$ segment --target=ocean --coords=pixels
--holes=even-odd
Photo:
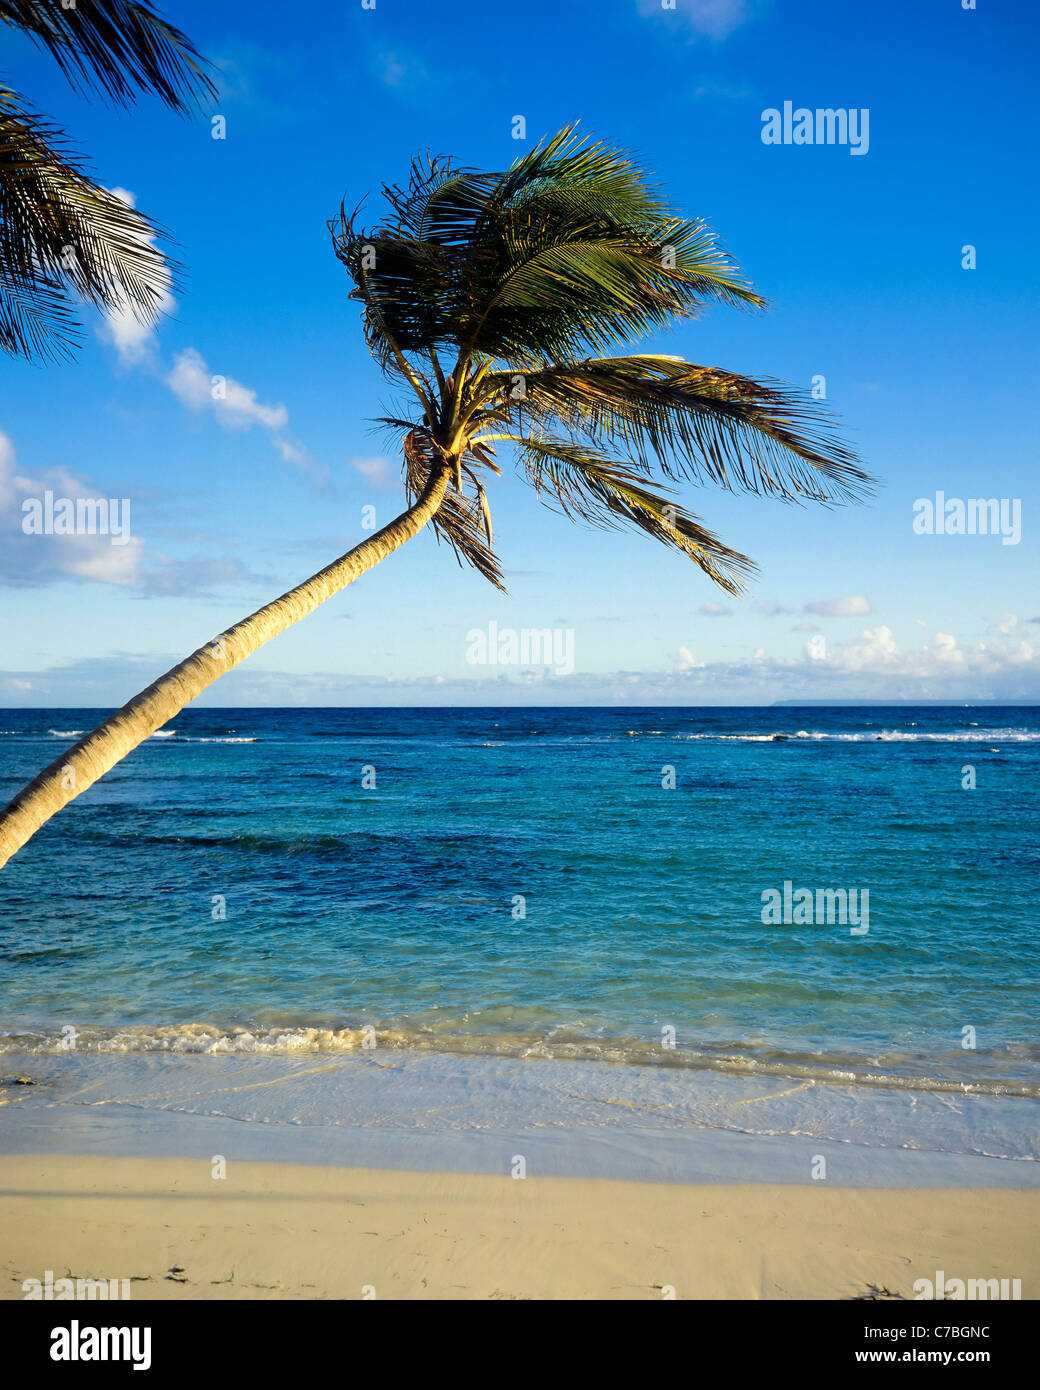
[[[285,1126],[413,1128],[424,1098],[466,1091],[466,1106],[424,1122],[429,1129],[599,1125],[619,1134],[651,1116],[658,1131],[734,1131],[1013,1160],[1017,1173],[1037,1159],[1040,799],[1040,707],[896,707],[401,709],[189,709],[49,823],[0,875],[0,1069],[29,1071],[40,1087],[13,1109],[68,1102],[84,1090],[120,1103],[162,1077],[157,1107]],[[0,802],[104,715],[99,710],[0,711]],[[577,1074],[611,1091],[582,1109]],[[392,1063],[403,1099],[391,1115],[385,1074]]]

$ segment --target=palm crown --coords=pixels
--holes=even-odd
[[[713,303],[760,307],[763,302],[705,224],[676,215],[624,153],[581,140],[570,126],[500,173],[461,169],[442,157],[414,158],[407,188],[383,187],[391,216],[374,230],[358,230],[344,208],[330,224],[335,250],[354,282],[368,346],[389,377],[412,388],[422,410],[416,420],[388,417],[381,422],[402,435],[406,489],[418,496],[436,467],[450,468],[453,480],[432,523],[438,534],[500,589],[505,587],[493,544],[486,475],[498,472],[494,443],[514,444],[519,466],[541,496],[568,515],[605,527],[632,524],[690,557],[719,587],[737,594],[753,562],[718,539],[653,480],[655,466],[667,482],[690,480],[792,500],[849,501],[867,492],[870,480],[815,403],[784,387],[657,353],[602,356]]]

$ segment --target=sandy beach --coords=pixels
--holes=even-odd
[[[0,1223],[5,1233],[0,1282],[4,1299],[22,1299],[24,1279],[129,1278],[132,1299],[663,1299],[852,1299],[887,1293],[913,1299],[914,1281],[944,1270],[948,1278],[1021,1278],[1024,1300],[1040,1290],[1039,1192],[1008,1190],[872,1190],[754,1184],[701,1186],[560,1178],[526,1178],[233,1162],[220,1180],[205,1160],[21,1155],[0,1157]]]

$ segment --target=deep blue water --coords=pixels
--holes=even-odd
[[[452,1051],[575,1056],[825,1075],[841,1070],[920,1085],[964,1081],[1037,1093],[1040,1071],[1037,982],[1040,977],[1040,708],[902,707],[663,709],[188,710],[58,816],[0,873],[0,1023],[8,1049],[56,1050],[63,1026],[76,1028],[80,1048],[234,1048],[355,1047],[372,1024],[382,1042]],[[103,715],[104,711],[0,711],[0,803]],[[763,924],[763,892],[787,881],[797,888],[869,891],[869,931],[857,934],[841,922]],[[969,765],[977,786],[961,787]]]

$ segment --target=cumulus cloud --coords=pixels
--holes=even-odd
[[[27,534],[22,525],[29,515],[24,506],[26,502],[42,504],[48,490],[58,499],[98,501],[103,495],[103,490],[59,467],[32,475],[18,468],[14,446],[8,435],[0,431],[0,585],[11,587],[35,586],[63,578],[77,578],[130,586],[137,581],[144,543],[131,533],[125,543],[114,544],[111,534]],[[121,499],[117,499],[120,527],[124,520],[132,527],[132,514]],[[89,508],[96,521],[96,508]]]
[[[634,675],[638,691],[630,696],[634,703],[770,703],[776,700],[949,700],[955,703],[979,700],[1035,701],[1040,699],[1040,651],[1025,639],[963,645],[953,633],[937,631],[921,645],[901,646],[890,628],[880,624],[843,643],[832,643],[810,650],[810,644],[797,656],[772,656],[759,646],[744,660],[707,662],[695,659],[687,648],[680,647],[668,673],[645,672]],[[576,701],[613,689],[623,672],[600,676],[578,672],[567,680]]]
[[[918,699],[1031,699],[1040,694],[1040,659],[1034,647],[1025,640],[1006,640],[998,644],[979,643],[963,647],[954,634],[937,630],[922,646],[901,647],[889,626],[879,625],[872,629],[863,629],[857,637],[801,658],[768,657],[758,648],[751,664],[723,662],[709,666],[695,678],[707,686],[738,689],[752,680],[763,681],[780,698],[913,700]]]
[[[216,587],[246,584],[271,585],[273,576],[256,573],[227,553],[174,557],[146,547],[143,538],[135,534],[134,497],[107,497],[106,490],[60,466],[31,473],[19,467],[12,440],[0,430],[0,587],[35,587],[69,579],[87,580],[133,588],[137,596],[210,595]],[[96,528],[96,534],[38,534],[31,524],[33,517],[47,527],[47,492],[52,494],[49,512],[57,519],[67,498],[73,515],[83,502],[82,519]],[[101,533],[101,517],[108,533]]]
[[[712,601],[707,601],[700,606],[699,611],[703,616],[715,617],[728,616],[732,614],[733,610],[722,604]]]
[[[706,663],[681,646],[669,670],[643,671],[575,672],[567,677],[534,670],[477,674],[477,667],[458,674],[389,675],[385,672],[278,672],[245,664],[230,673],[199,702],[218,705],[351,705],[355,704],[530,705],[534,686],[539,703],[664,705],[765,704],[786,700],[977,701],[1036,702],[1040,695],[1040,657],[1028,642],[962,648],[951,634],[936,633],[925,646],[901,649],[887,628],[879,627],[829,651],[825,659],[768,656],[761,647],[745,660]],[[182,654],[178,653],[141,660],[114,654],[109,658],[89,658],[49,671],[11,671],[0,690],[12,704],[119,704],[128,688],[139,689]]]
[[[843,598],[828,600],[815,600],[808,602],[805,606],[804,611],[821,616],[831,617],[840,616],[860,616],[871,612],[871,604],[866,597],[858,595]]]

